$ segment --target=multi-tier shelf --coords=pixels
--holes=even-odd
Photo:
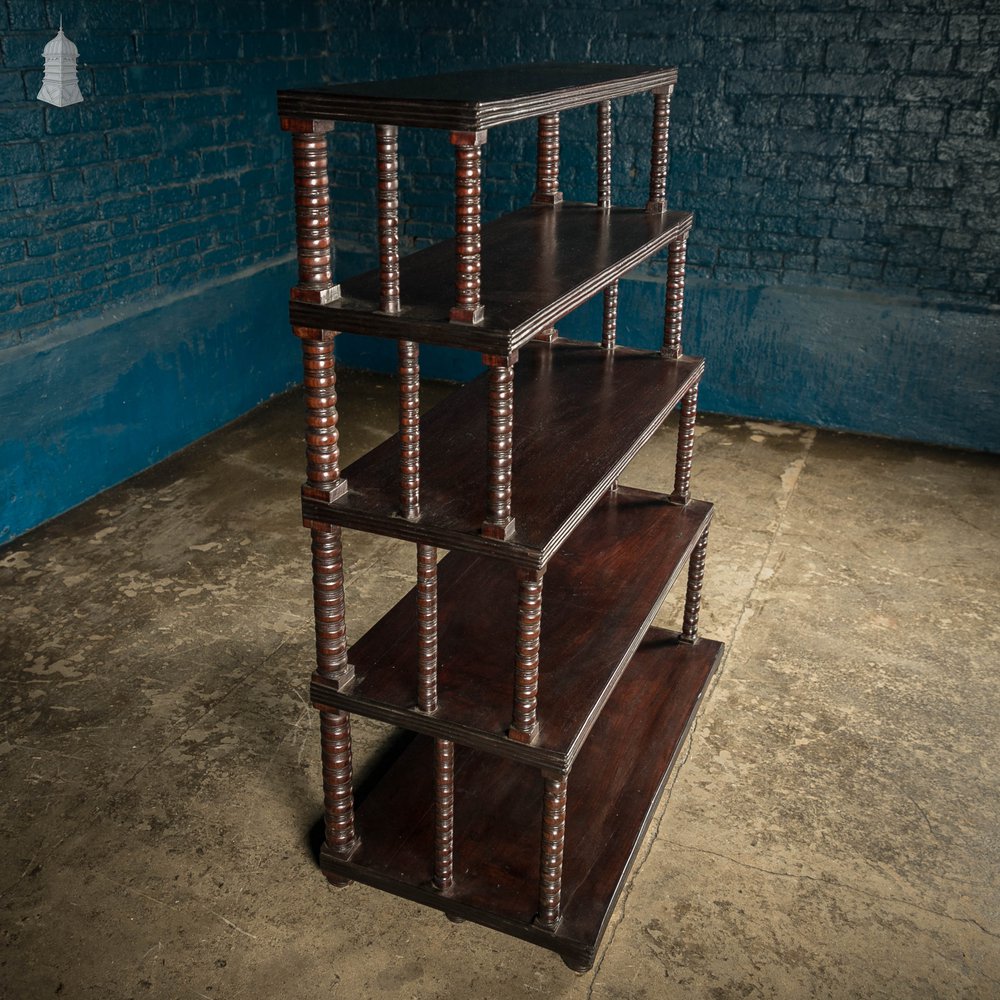
[[[321,717],[326,833],[321,867],[334,885],[363,882],[551,948],[576,970],[588,969],[722,646],[697,634],[711,505],[689,496],[694,425],[703,361],[681,353],[685,247],[693,217],[666,207],[667,139],[674,69],[556,64],[278,93],[282,127],[293,134],[299,273],[289,304],[293,329],[302,342],[307,403],[307,479],[302,489],[304,523],[311,529],[318,656],[310,692]],[[337,285],[333,282],[326,134],[338,119],[375,124],[380,267]],[[399,432],[340,472],[333,341],[341,330],[396,339],[399,353]],[[455,149],[455,238],[399,259],[398,127],[448,129]],[[363,637],[348,647],[340,534],[345,527],[416,542],[416,586]],[[481,156],[489,129],[527,118],[538,119],[537,183],[531,205],[486,224],[481,223]],[[611,101],[644,91],[653,93],[649,199],[641,208],[611,204]],[[618,280],[633,267],[662,251],[668,258],[662,349],[632,350],[616,344]],[[596,203],[565,203],[559,190],[559,112],[596,105]],[[420,417],[418,346],[422,341],[479,351],[487,371]],[[679,405],[680,415],[673,491],[662,494],[617,485],[628,462]],[[404,748],[355,790],[351,762],[350,714],[385,721],[413,735]],[[600,342],[565,342],[553,325],[599,292],[605,298]],[[688,566],[683,625],[671,632],[651,623],[683,567]]]

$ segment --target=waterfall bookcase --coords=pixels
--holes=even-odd
[[[689,496],[694,426],[703,359],[682,354],[681,331],[686,243],[693,216],[666,208],[668,123],[676,70],[666,67],[545,64],[386,82],[279,91],[277,109],[293,146],[299,279],[291,291],[290,318],[304,357],[307,477],[301,491],[304,524],[311,530],[317,657],[310,698],[320,713],[325,821],[321,868],[335,886],[358,881],[552,949],[577,972],[589,969],[704,690],[721,656],[723,644],[698,636],[698,623],[711,505]],[[338,284],[333,283],[326,133],[339,121],[371,123],[376,137],[379,267]],[[341,330],[398,341],[399,433],[340,471],[334,343]],[[455,150],[455,238],[399,258],[398,128],[446,129]],[[415,587],[355,644],[347,645],[342,555],[343,527],[406,540],[416,545]],[[537,182],[531,204],[487,224],[481,222],[481,159],[490,128],[537,118]],[[638,93],[652,93],[649,201],[639,208],[611,204],[611,102]],[[616,345],[618,282],[631,268],[665,250],[667,273],[662,349],[636,350]],[[596,203],[568,203],[559,191],[559,114],[581,106],[596,106]],[[480,352],[487,370],[420,417],[418,344],[441,344]],[[617,485],[628,462],[678,406],[680,411],[673,492],[667,495]],[[350,715],[388,722],[414,735],[369,788],[353,788]],[[601,342],[567,342],[553,328],[561,317],[600,292],[604,305]],[[687,589],[682,625],[674,632],[650,624],[685,565]]]

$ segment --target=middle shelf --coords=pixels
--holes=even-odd
[[[446,240],[404,256],[400,262],[400,313],[381,312],[379,274],[375,269],[340,282],[340,297],[324,305],[293,299],[289,305],[292,326],[400,338],[464,348],[497,355],[508,355],[610,283],[673,242],[685,238],[693,223],[690,212],[651,212],[644,209],[620,207],[602,208],[595,205],[565,202],[557,205],[527,206],[481,226],[482,300],[485,312],[481,324],[450,323],[449,310],[454,303],[455,241]]]
[[[399,436],[390,438],[343,470],[347,494],[332,502],[303,499],[303,515],[307,524],[344,526],[453,550],[491,555],[530,568],[541,569],[702,375],[705,361],[697,357],[665,358],[657,352],[621,348],[606,352],[597,344],[557,340],[554,344],[535,343],[524,349],[514,369],[512,503],[517,529],[507,542],[484,537],[480,532],[487,493],[488,467],[487,421],[489,382],[483,374],[455,391],[421,418],[420,516],[410,521],[399,515]]]
[[[518,591],[516,570],[508,564],[488,557],[452,552],[438,566],[438,710],[430,715],[416,709],[418,658],[416,590],[411,591],[350,649],[355,678],[343,691],[316,673],[310,692],[314,705],[338,708],[566,774],[616,683],[643,638],[664,598],[711,520],[713,505],[699,500],[678,506],[659,493],[622,487],[606,495],[560,549],[545,572],[538,698],[539,730],[530,745],[508,739],[506,731],[510,721]]]

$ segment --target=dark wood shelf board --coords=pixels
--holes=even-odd
[[[512,497],[517,530],[506,542],[487,538],[479,533],[486,509],[488,380],[485,374],[461,387],[421,418],[421,516],[409,521],[398,515],[398,436],[389,439],[343,470],[349,491],[333,503],[304,499],[303,513],[306,524],[334,524],[455,550],[490,554],[533,568],[542,567],[704,372],[701,358],[664,359],[658,353],[620,348],[608,353],[598,345],[557,340],[554,344],[535,343],[524,349],[515,368]]]
[[[379,312],[380,289],[377,269],[341,282],[341,298],[325,306],[291,299],[290,314],[293,326],[416,340],[506,356],[610,283],[690,230],[693,216],[685,212],[653,213],[633,208],[600,209],[593,205],[566,202],[555,206],[528,206],[482,226],[482,300],[485,310],[483,322],[475,325],[449,322],[449,311],[455,300],[455,247],[451,239],[403,257],[400,264],[401,312],[395,316]]]
[[[333,121],[353,121],[473,131],[635,93],[673,86],[677,80],[676,68],[596,64],[567,64],[551,63],[532,66],[512,66],[386,81],[340,84],[329,87],[278,91],[278,112],[280,117]]]
[[[712,515],[712,505],[697,500],[679,507],[660,494],[622,487],[607,496],[580,525],[547,567],[543,587],[537,735],[528,745],[506,738],[512,710],[518,588],[515,568],[489,557],[451,553],[438,564],[439,708],[431,716],[416,709],[418,662],[416,589],[410,592],[352,647],[350,655],[356,678],[345,691],[336,691],[318,675],[312,685],[313,703],[335,707],[567,774],[605,703]]]
[[[590,965],[706,686],[722,654],[723,644],[700,638],[693,646],[679,642],[675,633],[652,628],[624,674],[576,762],[568,782],[562,920],[553,934],[534,926],[540,862],[542,776],[525,765],[461,747],[456,748],[455,841],[455,885],[445,893],[431,887],[433,848],[433,741],[423,736],[416,738],[373,787],[358,795],[357,816],[360,845],[349,860],[337,859],[324,850],[320,861],[324,869],[511,934],[555,951],[578,964]]]

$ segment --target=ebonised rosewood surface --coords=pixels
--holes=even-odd
[[[569,64],[552,63],[527,66],[512,66],[387,81],[341,84],[320,88],[278,91],[278,114],[283,118],[354,121],[448,129],[469,132],[639,92],[673,87],[678,76],[675,68],[596,64]]]
[[[665,359],[658,353],[619,348],[610,353],[596,344],[556,340],[553,344],[535,343],[524,349],[515,368],[512,505],[517,531],[506,543],[482,536],[480,530],[487,491],[487,380],[484,375],[461,387],[422,418],[420,516],[412,521],[399,516],[397,491],[399,443],[396,435],[344,469],[349,491],[333,503],[303,500],[305,522],[336,524],[451,549],[487,553],[534,568],[543,567],[562,542],[669,414],[704,369],[701,358]]]
[[[528,206],[482,226],[481,277],[482,322],[474,325],[449,322],[449,312],[454,301],[453,282],[455,245],[452,239],[403,257],[400,262],[400,311],[391,315],[381,311],[379,271],[373,270],[341,282],[341,297],[325,306],[293,299],[289,305],[292,325],[416,340],[477,350],[493,355],[508,355],[637,264],[689,232],[693,216],[683,212],[652,213],[632,208],[602,209],[590,204],[564,203],[554,206]]]
[[[589,966],[706,685],[722,654],[722,644],[702,638],[692,645],[679,642],[675,633],[652,628],[621,678],[576,761],[569,780],[561,922],[552,933],[536,926],[542,782],[537,772],[522,764],[456,746],[454,883],[446,892],[432,889],[433,827],[433,740],[418,736],[372,788],[359,790],[357,812],[361,844],[349,860],[338,859],[323,849],[323,868],[545,946],[584,966]]]
[[[712,515],[712,505],[697,500],[679,507],[660,494],[623,487],[608,495],[572,534],[546,570],[542,611],[538,706],[539,730],[530,744],[509,740],[518,590],[516,569],[495,559],[453,552],[438,564],[438,651],[437,708],[431,715],[417,711],[419,665],[417,591],[413,590],[350,648],[355,680],[342,692],[316,674],[311,694],[315,704],[336,707],[566,773],[606,700]],[[598,621],[600,627],[580,627]]]

